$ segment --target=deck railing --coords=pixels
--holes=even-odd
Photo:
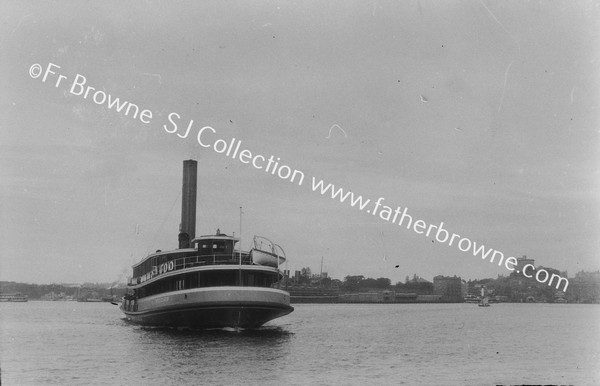
[[[144,282],[154,277],[159,276],[165,273],[193,267],[213,265],[231,265],[240,264],[240,253],[235,253],[233,254],[222,254],[202,255],[188,256],[171,260],[168,261],[157,266],[152,266],[152,270],[141,276],[130,278],[127,285],[136,285]],[[253,263],[249,254],[242,254],[241,259],[241,265],[248,265]]]

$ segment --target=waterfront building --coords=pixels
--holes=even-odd
[[[566,293],[566,297],[569,302],[578,303],[591,303],[596,304],[600,303],[600,271],[590,272],[581,271],[576,273],[575,277],[569,279],[570,283],[568,290]]]
[[[532,259],[526,257],[528,256],[524,255],[522,257],[518,258],[517,259],[517,266],[513,272],[516,273],[521,273],[524,271],[524,267],[528,264],[529,264],[535,267],[535,261],[536,260]]]
[[[434,295],[440,295],[443,302],[463,302],[464,298],[463,293],[463,282],[461,278],[456,276],[450,277],[451,276],[445,277],[447,276],[438,275],[433,278],[433,291]]]
[[[433,295],[433,283],[414,274],[411,280],[407,275],[405,283],[396,283],[395,289],[397,293],[405,293],[421,295]]]

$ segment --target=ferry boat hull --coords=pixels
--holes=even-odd
[[[151,326],[187,327],[194,328],[256,328],[273,319],[289,314],[293,309],[289,302],[289,294],[284,291],[272,288],[232,287],[214,287],[172,292],[153,296],[137,301],[135,309],[124,300],[121,307],[128,320],[137,324]]]

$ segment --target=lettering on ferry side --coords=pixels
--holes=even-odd
[[[159,267],[159,274],[165,273],[174,269],[174,263],[175,262],[171,261],[167,263],[162,263]]]

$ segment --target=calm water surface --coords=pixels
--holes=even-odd
[[[357,305],[341,304],[297,304],[292,314],[271,322],[259,330],[242,332],[218,330],[202,331],[153,328],[144,328],[126,323],[116,305],[105,303],[49,302],[31,301],[27,303],[0,303],[0,362],[2,385],[172,385],[177,384],[220,385],[364,385],[416,385],[555,384],[600,385],[600,306],[555,304],[495,304],[488,308],[480,308],[472,304]]]

